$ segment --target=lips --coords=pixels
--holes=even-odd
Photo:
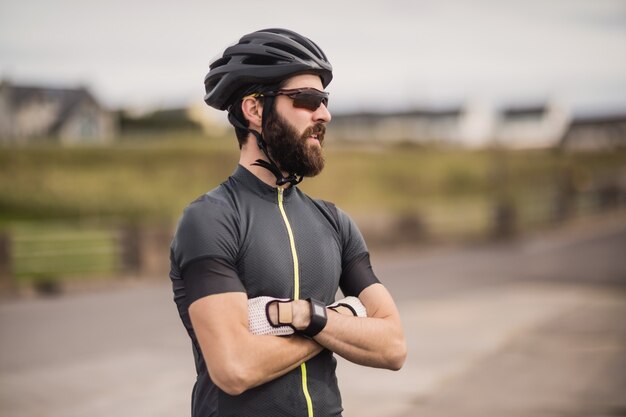
[[[303,136],[304,137],[308,140],[309,139],[315,140],[319,143],[322,144],[324,140],[325,132],[325,127],[323,124],[319,123],[313,126],[312,126],[307,130]]]

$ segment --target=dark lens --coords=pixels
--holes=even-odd
[[[294,107],[307,109],[313,111],[317,110],[322,102],[326,106],[328,102],[328,99],[325,94],[321,93],[311,92],[301,92],[294,95],[293,98],[293,103]]]

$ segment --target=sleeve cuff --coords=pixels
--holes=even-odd
[[[182,277],[185,285],[187,298],[189,305],[200,298],[210,295],[231,292],[246,292],[245,288],[239,278],[236,270],[227,260],[218,258],[203,258],[192,262],[186,266],[182,273]]]

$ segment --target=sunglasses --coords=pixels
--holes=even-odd
[[[327,107],[328,105],[329,92],[323,92],[313,88],[299,88],[297,89],[283,89],[271,92],[263,93],[266,96],[273,96],[284,95],[292,99],[294,107],[306,109],[312,111],[316,111],[322,103]]]

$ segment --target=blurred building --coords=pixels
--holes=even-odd
[[[87,143],[108,143],[117,135],[117,123],[115,115],[103,107],[86,88],[57,88],[34,86],[15,85],[3,80],[0,84],[0,142],[6,143],[23,144],[39,140],[56,141],[64,144]]]
[[[518,106],[512,106],[502,109],[497,115],[495,124],[494,137],[495,142],[504,146],[515,149],[530,148],[550,148],[558,145],[565,132],[570,121],[570,114],[564,107],[554,103],[547,104],[539,103],[534,105]]]
[[[560,146],[565,149],[584,150],[611,149],[620,147],[625,149],[626,145],[626,113],[619,114],[611,114],[579,116],[574,118],[569,125],[561,140]]]
[[[356,142],[412,142],[421,143],[439,141],[448,142],[455,141],[461,133],[461,119],[464,111],[459,107],[452,107],[443,109],[425,109],[402,112],[388,113],[357,113],[333,115],[332,124],[332,133],[345,141]]]
[[[441,144],[475,148],[496,145],[514,149],[551,148],[560,146],[579,149],[609,149],[626,146],[626,113],[616,115],[588,116],[572,115],[568,108],[553,102],[519,106],[510,106],[496,109],[483,102],[471,102],[463,107],[453,107],[445,109],[424,109],[413,111],[389,113],[357,113],[333,115],[332,128],[333,135],[340,140],[348,142]]]
[[[461,133],[461,127],[460,120],[463,115],[463,111],[459,106],[441,109],[427,109],[390,113],[358,113],[333,115],[333,120],[330,126],[334,134],[342,140],[350,142],[379,142],[383,143],[396,142],[429,142],[442,141],[447,142],[456,140]]]

